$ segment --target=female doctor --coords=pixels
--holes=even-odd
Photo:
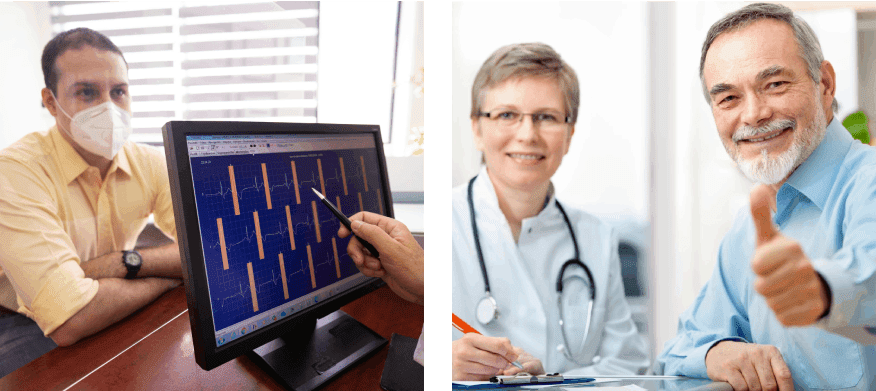
[[[454,331],[453,354],[453,380],[483,380],[496,375],[509,375],[522,371],[533,374],[560,372],[569,375],[636,375],[650,366],[645,341],[637,333],[622,286],[617,238],[610,227],[593,216],[555,198],[551,179],[568,150],[578,113],[579,89],[576,74],[550,46],[539,43],[507,45],[494,52],[479,69],[472,90],[471,124],[476,146],[483,154],[484,165],[475,179],[453,190],[453,312],[484,335]],[[516,360],[524,369],[510,365]]]

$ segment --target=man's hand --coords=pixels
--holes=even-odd
[[[770,213],[770,198],[774,196],[766,187],[758,186],[751,191],[751,212],[756,231],[756,247],[751,263],[751,267],[757,276],[754,283],[755,290],[762,295],[781,323],[786,326],[805,326],[814,323],[825,313],[829,305],[828,288],[815,270],[799,243],[781,234],[773,225]]]
[[[506,376],[514,375],[521,372],[525,372],[534,375],[544,374],[545,372],[541,361],[519,347],[514,347],[514,351],[518,356],[517,361],[523,366],[523,370],[509,363],[502,374]]]
[[[375,258],[368,253],[355,237],[350,240],[347,251],[360,271],[368,277],[381,277],[395,293],[406,300],[422,305],[424,301],[424,252],[405,225],[398,221],[391,218],[368,212],[360,212],[350,217],[353,233],[372,244],[380,254],[380,258]],[[342,238],[347,237],[351,232],[341,225],[337,235]]]
[[[541,367],[541,362],[526,353],[522,349],[513,347],[507,338],[488,337],[474,333],[467,333],[461,339],[453,341],[452,350],[452,380],[459,381],[484,381],[493,376],[513,374],[522,371],[509,363],[521,359],[526,359],[527,363],[523,363],[525,370],[532,368],[541,372],[530,372],[532,375],[545,373]]]
[[[750,390],[755,391],[766,390],[793,391],[794,387],[791,373],[778,349],[770,345],[762,345],[731,341],[722,341],[711,348],[708,352],[705,359],[708,377],[715,381],[726,381],[737,391]]]

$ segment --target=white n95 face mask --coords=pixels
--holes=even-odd
[[[121,149],[131,134],[132,130],[131,120],[132,116],[129,112],[120,108],[111,101],[105,103],[82,110],[71,117],[58,103],[58,107],[64,115],[71,119],[71,128],[69,132],[73,140],[82,148],[92,153],[103,157],[111,161]]]

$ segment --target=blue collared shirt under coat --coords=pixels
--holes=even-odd
[[[713,275],[694,302],[680,317],[677,336],[667,342],[659,358],[665,374],[707,378],[705,358],[708,349],[720,340],[734,340],[777,346],[790,369],[797,389],[876,390],[876,337],[867,329],[876,323],[876,149],[854,140],[835,118],[827,128],[824,139],[808,158],[800,165],[778,191],[774,221],[783,235],[798,241],[815,268],[825,279],[832,293],[832,302],[827,316],[810,327],[783,327],[763,297],[753,289],[754,275],[750,265],[755,245],[755,230],[748,207],[738,212],[733,226],[722,241]]]

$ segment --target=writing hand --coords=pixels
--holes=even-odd
[[[452,350],[452,380],[459,381],[484,381],[493,376],[506,374],[506,370],[510,371],[509,366],[515,370],[520,371],[517,367],[513,367],[510,363],[519,359],[518,354],[507,338],[488,337],[474,333],[467,333],[460,339],[453,341]]]
[[[540,375],[545,374],[545,372],[541,361],[519,347],[514,347],[514,351],[518,357],[517,361],[524,367],[522,369],[510,364],[505,368],[502,374],[506,376],[514,375],[521,372],[525,372],[534,375]]]

